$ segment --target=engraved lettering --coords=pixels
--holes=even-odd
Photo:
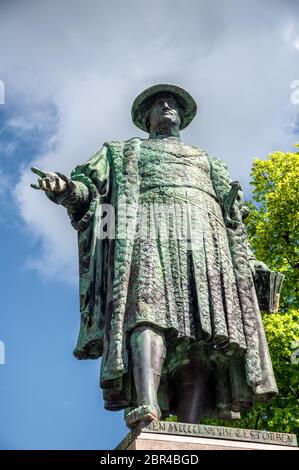
[[[224,432],[227,437],[231,437],[232,433],[232,429],[230,428],[224,428]]]
[[[175,423],[169,423],[169,427],[168,431],[171,432],[176,432],[176,427]]]
[[[159,422],[160,428],[160,430],[165,431],[166,429],[166,422],[161,421]]]
[[[152,421],[151,426],[152,429],[156,431],[159,431],[160,429],[160,423],[156,421]]]

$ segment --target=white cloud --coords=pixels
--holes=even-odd
[[[100,2],[93,0],[88,2],[60,0],[41,2],[33,0],[26,2],[3,3],[0,20],[1,78],[5,78],[7,99],[13,99],[16,111],[7,124],[17,132],[45,135],[40,154],[35,159],[34,164],[46,170],[70,171],[73,166],[86,159],[106,140],[127,138],[140,134],[130,121],[130,106],[135,96],[145,87],[158,82],[176,83],[188,89],[199,103],[198,117],[182,135],[184,141],[204,148],[227,161],[233,177],[248,185],[252,157],[263,156],[276,148],[289,148],[295,138],[286,128],[289,122],[295,122],[298,109],[290,103],[290,83],[298,77],[296,35],[286,40],[286,28],[295,21],[299,9],[290,1],[286,10],[277,0],[236,1],[154,0],[150,2],[136,0]],[[16,199],[23,219],[30,233],[42,241],[44,251],[36,257],[33,253],[31,263],[44,273],[74,280],[77,267],[75,233],[69,226],[64,209],[51,204],[43,195],[28,186],[35,178],[25,169],[16,190]],[[9,51],[3,44],[9,44]]]
[[[299,51],[299,30],[296,24],[296,27],[295,24],[291,22],[285,28],[283,32],[283,37],[286,42],[292,47],[298,51]]]
[[[64,209],[56,205],[51,203],[41,191],[36,191],[30,188],[32,178],[29,172],[24,172],[15,190],[16,199],[18,203],[21,215],[26,224],[27,232],[30,236],[42,240],[43,244],[42,253],[34,254],[26,261],[27,267],[38,269],[45,277],[58,277],[69,282],[76,282],[76,262],[74,262],[77,253],[76,246],[76,238],[73,229],[69,226]]]

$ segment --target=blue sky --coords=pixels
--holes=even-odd
[[[90,449],[113,448],[126,434],[122,413],[105,412],[98,386],[99,361],[77,361],[72,355],[79,324],[76,235],[69,225],[64,209],[51,204],[44,196],[28,187],[35,177],[28,170],[34,164],[46,170],[69,172],[76,164],[85,160],[105,141],[144,135],[130,122],[130,107],[135,96],[145,87],[160,82],[175,83],[189,90],[199,104],[198,116],[182,136],[183,141],[203,148],[227,162],[233,179],[239,179],[248,193],[250,169],[254,156],[264,157],[275,149],[290,150],[298,139],[299,107],[291,102],[292,82],[299,79],[299,3],[294,1],[262,0],[225,1],[161,0],[94,1],[70,1],[2,0],[0,6],[0,79],[5,83],[5,104],[0,104],[0,162],[1,298],[0,339],[5,345],[5,365],[0,365],[0,449]]]

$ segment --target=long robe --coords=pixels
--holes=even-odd
[[[196,148],[157,139],[143,140],[135,138],[125,142],[109,142],[86,163],[77,167],[72,174],[72,180],[82,183],[88,188],[90,196],[87,204],[70,213],[71,220],[78,233],[79,248],[81,325],[75,355],[79,359],[95,358],[102,356],[100,384],[103,390],[106,409],[112,410],[135,406],[136,400],[128,343],[130,332],[138,323],[163,329],[166,338],[167,352],[159,393],[159,403],[164,415],[177,413],[173,381],[178,369],[190,366],[200,374],[205,369],[206,384],[205,403],[201,405],[204,416],[223,417],[251,406],[254,401],[266,401],[276,395],[277,389],[259,309],[250,264],[249,247],[239,205],[235,203],[233,209],[235,225],[227,225],[223,212],[231,181],[224,163]],[[185,209],[179,218],[176,212],[166,219],[163,214],[158,214],[158,234],[152,238],[140,236],[141,222],[140,215],[149,217],[152,204],[156,202]],[[109,226],[108,238],[103,238],[103,219],[112,206],[114,210],[115,227]],[[177,228],[178,218],[189,231],[180,240],[175,236],[169,237]]]

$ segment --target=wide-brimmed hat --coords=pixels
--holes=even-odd
[[[179,107],[181,122],[180,129],[183,129],[187,127],[196,115],[197,107],[196,103],[190,94],[182,88],[174,85],[166,84],[158,84],[146,89],[136,97],[133,103],[131,113],[134,124],[139,128],[147,132],[148,130],[146,121],[147,117],[147,112],[153,103],[158,97],[158,95],[166,93],[173,95]]]

